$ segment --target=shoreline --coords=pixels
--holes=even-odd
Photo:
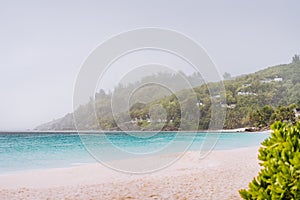
[[[47,173],[53,170],[64,170],[73,169],[85,166],[89,166],[98,165],[103,166],[101,163],[94,159],[93,160],[92,162],[78,163],[71,163],[70,165],[66,166],[55,167],[43,168],[26,169],[20,170],[1,172],[0,173],[0,179],[1,177],[1,176],[12,175],[20,175],[28,173],[37,172]],[[214,152],[222,152],[233,151],[238,150],[236,151],[247,149],[257,148],[257,149],[261,146],[250,146],[246,147],[240,147],[232,149],[214,149],[209,152],[208,151],[208,155]],[[186,154],[196,154],[200,152],[201,151],[195,150],[189,150],[186,152],[182,153],[176,152],[169,154],[162,154],[154,158],[160,157],[173,156],[174,158],[174,155],[182,154],[184,158],[185,153]],[[111,162],[126,161],[130,161],[133,159],[127,158],[129,159],[115,160],[107,161],[108,163]],[[1,185],[1,180],[0,182],[0,187]]]
[[[129,131],[116,131],[102,130],[96,131],[98,130],[79,130],[81,131],[75,130],[35,130],[15,131],[0,131],[0,135],[9,133],[10,134],[20,134],[25,133],[23,134],[30,133],[42,133],[51,134],[64,133],[68,134],[93,133],[115,133],[134,132],[172,132],[187,133],[191,132],[204,133],[252,133],[250,132],[257,133],[270,133],[271,131],[270,129],[266,130],[248,131],[246,130],[250,128],[245,127],[245,128],[228,129],[214,130],[190,130],[184,131],[186,130],[170,131],[162,131],[164,130],[158,131],[147,131],[143,130]]]
[[[242,148],[230,150],[218,150],[212,151],[205,159],[199,159],[199,152],[195,151],[189,151],[184,154],[185,155],[172,165],[160,171],[141,175],[119,173],[97,163],[92,163],[69,167],[61,168],[34,170],[27,172],[16,172],[18,173],[0,175],[0,199],[29,199],[33,198],[68,199],[126,199],[126,198],[137,199],[144,197],[156,196],[160,199],[168,198],[175,199],[206,199],[208,194],[213,199],[239,199],[238,190],[247,187],[252,178],[257,175],[259,168],[257,156],[259,146]],[[75,191],[81,191],[80,193]]]

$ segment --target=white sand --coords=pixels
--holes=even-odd
[[[99,164],[90,164],[66,168],[54,169],[36,170],[28,172],[21,172],[10,174],[0,175],[0,200],[13,199],[99,199],[199,199],[231,199],[240,199],[238,192],[239,189],[247,187],[252,178],[257,175],[259,168],[257,157],[258,147],[246,148],[233,150],[215,151],[210,154],[204,159],[200,160],[198,152],[189,152],[174,164],[167,168],[151,174],[135,175],[130,175],[117,172],[109,169]]]

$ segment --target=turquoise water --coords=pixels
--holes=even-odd
[[[77,133],[0,133],[0,173],[4,173],[34,169],[54,168],[59,167],[65,167],[88,163],[96,162],[86,149]],[[84,135],[83,140],[85,144],[91,152],[99,152],[106,155],[105,159],[110,160],[119,159],[118,154],[114,154],[114,148],[123,149],[130,153],[143,153],[147,154],[163,149],[168,146],[170,147],[169,152],[183,151],[179,144],[185,144],[189,141],[194,141],[188,150],[199,150],[205,138],[205,133],[197,133],[195,137],[190,133],[184,133],[166,132],[162,132],[152,136],[152,133],[140,133],[142,137],[138,138],[122,133],[113,133]],[[263,133],[221,133],[217,143],[214,149],[219,150],[231,149],[254,146],[260,145],[263,140],[269,136],[269,134]],[[207,133],[211,135],[216,133]]]

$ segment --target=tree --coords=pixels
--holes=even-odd
[[[283,106],[279,106],[274,112],[271,117],[271,120],[276,121],[289,122],[287,123],[295,124],[296,122],[295,114],[293,110],[293,104],[291,104],[291,105],[287,107]]]
[[[104,90],[102,89],[100,89],[98,93],[97,92],[95,96],[96,98],[97,99],[105,98],[106,96],[106,94]]]
[[[242,189],[239,192],[242,198],[247,200],[258,199],[264,199],[268,200],[275,199],[284,199],[295,200],[300,199],[300,123],[298,123],[294,126],[281,122],[277,122],[271,126],[273,131],[270,137],[265,140],[262,144],[262,146],[259,150],[259,154],[258,158],[261,162],[260,164],[262,168],[258,175],[249,185],[249,190]]]
[[[300,56],[296,54],[295,54],[292,59],[292,63],[296,63],[300,61]]]
[[[223,75],[224,80],[228,80],[231,79],[231,74],[227,72],[226,71]]]
[[[250,114],[250,120],[255,127],[265,127],[270,125],[271,117],[274,111],[274,110],[271,106],[267,105],[257,110]]]

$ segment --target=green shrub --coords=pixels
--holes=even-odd
[[[248,200],[252,199],[267,200],[279,199],[292,200],[300,200],[300,123],[298,123],[294,126],[279,122],[275,122],[271,127],[273,131],[270,137],[263,142],[262,146],[259,150],[259,154],[258,159],[261,161],[260,164],[262,168],[257,177],[250,182],[248,190],[243,189],[239,191],[242,198]]]

